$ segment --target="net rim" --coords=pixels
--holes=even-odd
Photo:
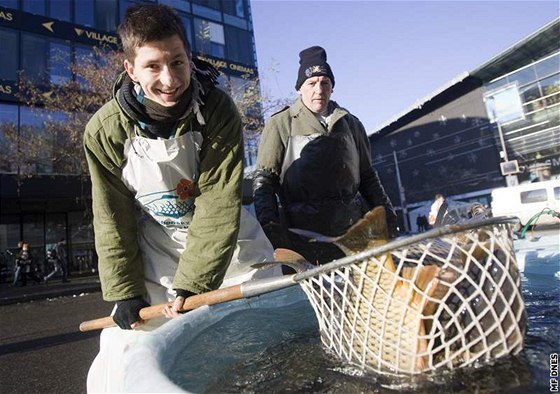
[[[383,245],[365,250],[361,252],[335,260],[300,273],[293,274],[293,281],[297,283],[325,273],[329,272],[365,259],[371,258],[391,251],[394,249],[402,248],[422,241],[447,235],[451,235],[483,227],[506,224],[516,224],[520,223],[520,218],[512,216],[502,216],[473,221],[463,224],[454,224],[436,228],[418,234],[392,240]]]

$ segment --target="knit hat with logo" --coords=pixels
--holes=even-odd
[[[326,76],[330,78],[333,88],[335,84],[335,81],[333,73],[327,61],[327,55],[325,50],[319,46],[313,46],[303,50],[299,53],[300,61],[299,60],[300,66],[298,72],[298,78],[295,86],[296,90],[299,90],[303,83],[309,78],[316,76]]]

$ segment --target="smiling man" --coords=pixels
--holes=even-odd
[[[387,211],[387,219],[391,235],[397,235],[396,216],[389,200],[372,165],[369,141],[362,123],[348,111],[330,99],[336,82],[324,49],[318,46],[313,46],[300,52],[300,65],[295,87],[299,95],[295,103],[271,117],[264,128],[258,152],[257,167],[253,184],[255,210],[259,221],[275,248],[291,248],[302,254],[309,262],[322,264],[345,255],[333,244],[311,241],[317,234],[334,237],[341,235],[370,209],[377,206],[384,206]]]
[[[153,4],[135,6],[128,9],[118,31],[125,57],[124,70],[114,85],[113,98],[94,114],[86,127],[84,145],[91,176],[96,250],[99,258],[99,270],[104,300],[117,303],[113,319],[121,329],[134,328],[141,324],[138,310],[152,303],[164,303],[176,296],[174,306],[165,310],[167,317],[176,316],[186,297],[218,288],[222,282],[236,246],[240,223],[243,146],[241,120],[235,105],[228,95],[215,86],[218,72],[208,63],[193,58],[180,17],[170,7]]]

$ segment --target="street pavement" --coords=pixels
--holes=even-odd
[[[63,283],[59,280],[51,281],[48,285],[28,283],[26,287],[12,287],[7,283],[0,283],[0,392],[4,394],[17,393],[86,393],[86,379],[89,368],[99,349],[99,331],[82,333],[78,328],[81,321],[109,315],[113,305],[102,300],[98,276],[91,276],[71,278],[69,283]]]

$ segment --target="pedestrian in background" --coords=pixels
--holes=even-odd
[[[290,248],[302,254],[309,262],[322,264],[345,255],[333,244],[309,242],[313,237],[310,232],[332,237],[341,236],[369,210],[377,206],[386,207],[388,227],[392,236],[397,235],[397,221],[395,212],[372,164],[369,141],[363,125],[359,119],[330,99],[335,83],[335,77],[327,59],[326,51],[322,47],[314,46],[300,52],[299,68],[295,88],[300,97],[292,105],[275,114],[267,121],[261,137],[253,186],[255,210],[259,221],[275,248]]]
[[[439,193],[434,196],[434,201],[431,206],[428,219],[429,225],[433,227],[438,227],[442,225],[443,219],[447,212],[448,205],[443,195]]]
[[[53,270],[47,275],[42,279],[46,285],[50,279],[55,275],[60,274],[64,283],[68,282],[68,274],[67,259],[66,242],[63,237],[48,253],[49,262],[53,265]]]

